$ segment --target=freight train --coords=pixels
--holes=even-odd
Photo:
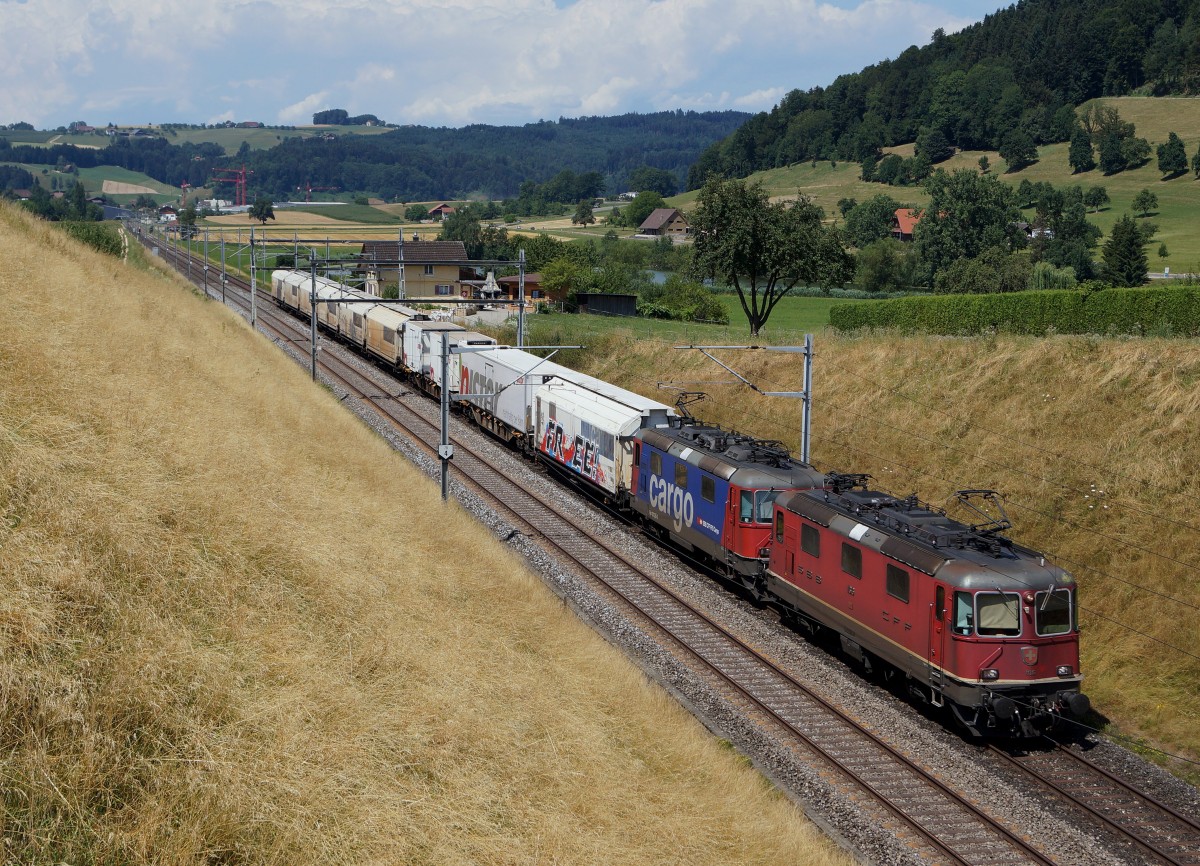
[[[1089,700],[1080,690],[1077,590],[1071,575],[1001,534],[1009,525],[997,496],[990,491],[961,491],[958,498],[982,522],[966,525],[911,497],[902,499],[869,488],[867,475],[825,474],[796,459],[782,445],[703,423],[686,412],[515,348],[499,347],[493,339],[396,303],[370,303],[370,296],[318,276],[315,288],[320,328],[435,397],[448,387],[452,404],[476,425],[558,472],[686,554],[808,632],[836,634],[844,652],[867,670],[904,684],[908,692],[932,707],[946,707],[963,727],[975,735],[1034,736],[1088,712]],[[306,319],[311,313],[312,276],[280,269],[272,274],[272,297],[281,306]],[[440,359],[445,346],[472,346],[474,352],[451,355],[449,382],[442,382]]]

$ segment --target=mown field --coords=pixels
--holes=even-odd
[[[949,170],[965,168],[978,171],[978,159],[986,154],[991,164],[991,171],[1015,187],[1024,179],[1058,185],[1105,186],[1112,200],[1111,206],[1088,217],[1106,233],[1123,213],[1131,213],[1131,200],[1143,189],[1149,189],[1159,197],[1160,211],[1149,218],[1160,228],[1148,250],[1153,270],[1168,266],[1175,272],[1200,272],[1200,234],[1193,229],[1200,219],[1200,185],[1191,173],[1169,181],[1163,181],[1154,156],[1141,168],[1108,176],[1097,170],[1073,175],[1067,160],[1067,143],[1040,147],[1038,163],[1014,173],[1005,173],[1005,163],[996,152],[963,151],[938,166]],[[883,193],[905,204],[922,207],[929,199],[920,187],[895,187],[859,181],[860,166],[855,163],[839,163],[835,166],[826,161],[816,164],[802,163],[753,175],[752,179],[760,179],[773,197],[795,197],[797,189],[812,197],[830,217],[838,217],[837,202],[844,198],[864,199]],[[1183,139],[1190,159],[1200,147],[1200,98],[1152,98],[1124,97],[1096,100],[1117,107],[1123,119],[1135,124],[1138,135],[1150,141],[1152,152],[1173,130]],[[670,203],[685,210],[695,202],[696,191],[671,198]],[[1156,254],[1159,242],[1167,244],[1169,256],[1161,260]],[[887,150],[910,157],[912,144]]]
[[[467,863],[844,864],[848,862],[757,774],[587,627],[462,508],[440,504],[437,488],[241,319],[156,270],[128,267],[77,245],[58,230],[0,202],[0,299],[7,311],[0,353],[0,678],[5,709],[0,735],[5,860],[26,863]],[[62,304],[64,294],[89,298],[86,304]]]
[[[1200,584],[1195,579],[1200,524],[1189,515],[1200,490],[1200,342],[1194,340],[994,337],[989,338],[845,337],[824,333],[815,342],[813,457],[819,469],[871,473],[878,488],[945,506],[956,489],[989,487],[1005,494],[1015,539],[1040,550],[1077,576],[1081,590],[1083,683],[1107,732],[1200,761],[1200,658],[1195,649],[1200,643]],[[743,385],[710,384],[732,378],[698,352],[672,351],[673,339],[618,329],[589,335],[587,351],[564,353],[569,364],[667,403],[681,390],[709,392],[711,399],[690,407],[699,417],[798,447],[801,423],[799,401],[759,396]],[[797,357],[753,352],[721,352],[716,354],[765,390],[800,390],[803,368]],[[1149,753],[1195,783],[1200,780],[1196,765]]]

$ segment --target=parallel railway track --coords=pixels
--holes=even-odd
[[[786,749],[832,770],[840,779],[839,790],[932,862],[968,864],[1055,863],[1053,858],[998,815],[990,815],[847,716],[620,552],[612,543],[589,529],[562,520],[560,515],[513,480],[490,458],[459,435],[453,435],[459,480],[521,531],[595,584],[608,599],[670,651],[675,658]],[[319,368],[329,379],[368,406],[428,454],[435,455],[438,438],[437,411],[429,400],[404,401],[406,388],[389,376],[386,388],[329,350],[319,355]],[[1060,785],[1054,793],[1116,833],[1133,838],[1138,846],[1160,861],[1185,866],[1200,864],[1195,855],[1200,846],[1184,841],[1182,848],[1171,841],[1176,830],[1158,831],[1158,825],[1098,819],[1113,810],[1096,801],[1094,788],[1072,790]],[[300,349],[308,349],[309,325],[278,308],[267,294],[259,292],[259,327]],[[248,311],[249,287],[243,280],[230,279],[227,300]],[[187,261],[163,244],[159,252],[180,271]],[[1005,757],[1031,772],[1029,758]],[[193,282],[198,282],[198,265],[193,263]]]

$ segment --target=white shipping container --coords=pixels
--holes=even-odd
[[[449,331],[466,331],[462,326],[444,321],[420,320],[411,320],[404,329],[403,350],[404,365],[413,373],[432,380],[434,372],[432,368],[440,365],[440,343],[437,344],[438,355],[431,351],[431,334]],[[436,374],[440,377],[440,371]]]
[[[536,449],[540,454],[574,472],[611,495],[629,486],[633,467],[633,449],[630,437],[641,428],[666,425],[665,407],[650,409],[645,406],[645,397],[635,401],[643,405],[633,405],[613,399],[581,385],[556,378],[540,386],[535,393]]]
[[[442,330],[424,329],[423,344],[428,346],[428,355],[427,362],[431,368],[428,378],[441,388],[441,360],[444,344],[448,341],[450,346],[492,346],[496,344],[496,340],[481,333],[459,329],[457,330]],[[456,390],[461,377],[462,354],[451,353],[448,360],[452,390]],[[448,323],[435,323],[443,326]]]
[[[483,408],[510,428],[531,435],[534,431],[533,400],[537,388],[548,381],[568,381],[631,407],[639,409],[651,427],[669,426],[669,419],[677,414],[671,407],[519,349],[504,348],[493,351],[472,353],[462,356],[460,393],[484,395],[467,399]]]

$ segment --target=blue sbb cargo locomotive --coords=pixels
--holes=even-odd
[[[635,469],[629,506],[663,537],[699,557],[736,582],[762,598],[763,570],[768,556],[775,498],[784,492],[823,486],[824,474],[793,458],[781,444],[732,432],[685,417],[668,427],[639,430],[635,437],[634,454]]]
[[[866,488],[867,475],[828,475],[825,489],[780,495],[775,501],[772,551],[765,576],[766,590],[785,615],[811,630],[833,629],[847,654],[888,677],[903,676],[909,692],[935,706],[949,706],[958,721],[974,734],[1034,736],[1055,726],[1063,717],[1083,717],[1090,705],[1081,688],[1075,580],[1066,571],[1047,563],[1043,556],[998,534],[1010,526],[993,491],[960,491],[958,500],[984,518],[980,524],[966,525],[911,497],[902,499]],[[980,496],[999,511],[999,519],[976,504]]]

